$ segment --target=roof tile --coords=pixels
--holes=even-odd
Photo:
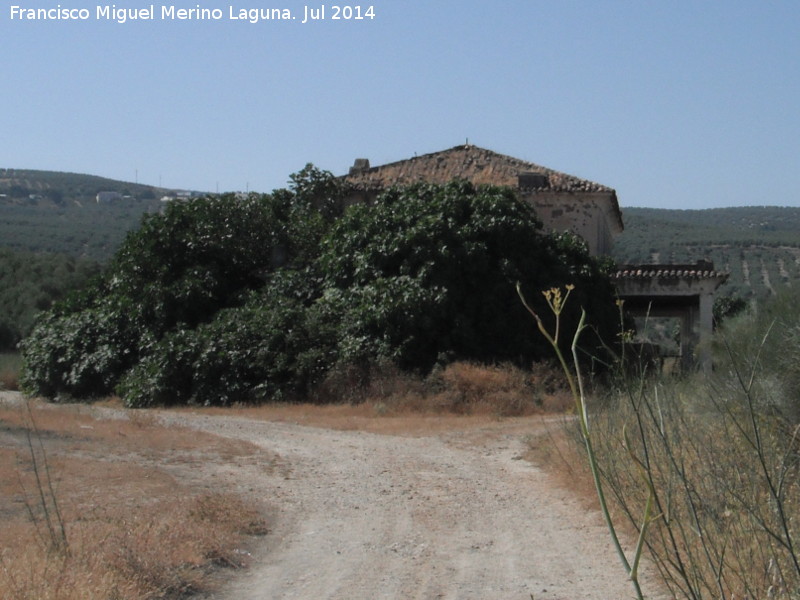
[[[709,279],[722,278],[727,279],[728,273],[716,270],[710,261],[699,261],[693,265],[646,264],[642,265],[620,265],[617,270],[612,276],[612,280],[675,279]]]
[[[407,185],[420,182],[444,184],[454,179],[465,179],[477,185],[484,184],[518,186],[518,176],[523,173],[534,173],[546,176],[549,191],[588,192],[603,192],[614,193],[613,189],[601,184],[556,171],[537,164],[521,160],[472,145],[466,144],[446,150],[365,169],[353,169],[344,179],[358,188],[368,190],[380,190],[396,185]]]

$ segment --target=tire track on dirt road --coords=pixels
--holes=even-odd
[[[244,472],[230,473],[230,484],[258,495],[274,506],[277,516],[264,547],[255,555],[252,567],[214,596],[223,600],[300,599],[361,599],[398,598],[478,600],[615,600],[635,597],[613,550],[599,514],[587,510],[568,491],[553,485],[546,473],[518,457],[524,450],[523,435],[542,428],[540,419],[516,423],[511,432],[501,421],[477,431],[436,433],[419,438],[336,430],[231,417],[161,413],[164,419],[220,435],[251,441],[278,455],[287,468],[275,473]]]

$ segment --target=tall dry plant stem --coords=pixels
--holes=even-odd
[[[775,531],[771,528],[764,527],[768,534],[781,546],[785,549],[790,559],[796,575],[800,578],[800,557],[794,543],[794,537],[790,529],[791,516],[786,513],[785,485],[789,467],[788,461],[784,459],[777,480],[771,471],[769,464],[770,459],[762,435],[761,427],[758,422],[756,404],[753,390],[763,350],[775,324],[773,319],[762,339],[748,377],[746,377],[736,362],[731,361],[738,384],[744,393],[747,419],[750,430],[748,432],[740,423],[735,422],[742,436],[755,452],[757,463],[763,475],[773,507],[778,518],[779,531]],[[733,352],[727,340],[723,338],[727,353],[733,358]],[[793,448],[797,433],[797,428],[795,428],[788,447]]]
[[[572,367],[568,362],[559,345],[559,339],[561,332],[561,313],[574,286],[567,284],[565,293],[559,288],[552,288],[542,292],[552,313],[555,317],[555,325],[552,334],[547,328],[538,313],[529,305],[517,283],[517,292],[523,304],[534,319],[540,332],[552,347],[564,373],[575,402],[582,437],[600,508],[615,549],[636,593],[638,600],[644,600],[638,577],[640,561],[648,526],[655,519],[651,514],[655,492],[640,461],[627,444],[628,453],[641,472],[649,491],[633,559],[629,561],[622,547],[612,518],[608,506],[600,474],[600,470],[591,437],[584,384],[578,353],[578,342],[583,331],[586,327],[586,311],[581,308],[581,316],[571,342]]]
[[[69,551],[65,522],[58,503],[57,495],[55,491],[46,452],[31,409],[30,401],[26,399],[25,406],[30,427],[26,429],[26,439],[31,461],[31,465],[35,478],[37,503],[43,517],[38,516],[32,504],[26,499],[26,508],[31,520],[37,527],[37,532],[43,520],[47,535],[39,534],[42,540],[50,550],[66,555]],[[38,443],[38,453],[35,447],[34,437]]]

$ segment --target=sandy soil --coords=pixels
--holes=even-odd
[[[375,599],[379,598],[462,599],[610,600],[635,597],[611,546],[599,515],[562,487],[555,486],[549,476],[522,458],[525,437],[542,433],[542,419],[527,419],[490,423],[460,431],[445,428],[416,436],[387,435],[217,416],[171,414],[165,418],[220,435],[249,440],[279,454],[284,468],[271,475],[231,472],[227,484],[268,501],[277,517],[266,545],[255,556],[251,569],[215,596],[226,600],[285,599]]]

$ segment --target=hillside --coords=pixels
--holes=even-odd
[[[800,284],[800,207],[739,207],[700,210],[679,210],[627,208],[622,212],[626,231],[616,239],[614,257],[618,263],[685,263],[707,258],[713,261],[716,268],[730,273],[729,281],[721,288],[721,296],[764,297],[776,293],[783,287]]]
[[[19,251],[64,253],[73,256],[105,261],[113,254],[127,232],[138,225],[143,213],[160,211],[162,205],[161,197],[174,196],[179,192],[162,188],[87,175],[36,170],[0,169],[0,245]],[[115,192],[109,202],[97,202],[97,195],[102,192]]]
[[[90,175],[40,170],[8,169],[0,169],[0,196],[5,195],[4,200],[9,203],[47,202],[61,206],[73,203],[95,203],[97,193],[105,191],[117,192],[122,195],[141,200],[158,199],[169,190],[147,185],[116,180]]]
[[[683,263],[705,258],[712,260],[718,269],[730,271],[730,280],[722,289],[722,295],[765,297],[800,279],[800,207],[741,207],[703,210],[683,210],[624,208],[625,231],[616,241],[614,257],[618,263]],[[62,253],[104,262],[108,260],[129,230],[137,227],[144,213],[161,211],[161,197],[179,195],[178,191],[87,175],[34,170],[0,169],[0,246],[18,251]],[[98,203],[96,197],[99,192],[117,192],[114,201]]]

